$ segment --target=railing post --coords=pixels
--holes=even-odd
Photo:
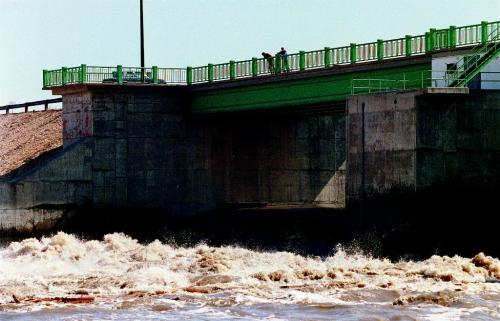
[[[252,76],[255,77],[258,75],[258,59],[254,57],[252,59],[251,69],[252,71]]]
[[[62,67],[61,70],[62,85],[66,85],[67,83],[67,69],[66,67]]]
[[[47,111],[48,109],[48,102],[45,102],[44,106],[44,110]]]
[[[425,52],[428,53],[431,51],[430,48],[431,47],[430,40],[430,34],[431,33],[427,32],[425,34]]]
[[[352,64],[356,63],[357,56],[356,51],[356,47],[357,47],[355,43],[351,43],[350,46],[350,63]]]
[[[436,29],[432,28],[431,28],[429,32],[429,46],[430,52],[433,52],[435,48],[436,42]]]
[[[456,26],[450,26],[448,30],[449,35],[448,36],[449,43],[448,46],[450,48],[455,48],[456,46]]]
[[[47,72],[48,74],[47,70],[43,70],[43,88],[47,87]]]
[[[326,67],[330,67],[331,65],[331,49],[329,47],[325,47],[324,50],[324,66]]]
[[[409,57],[411,56],[413,52],[412,51],[412,36],[410,35],[406,35],[405,38],[405,53],[407,57]]]
[[[281,73],[282,65],[282,61],[281,56],[280,54],[276,54],[275,57],[275,74],[277,74]]]
[[[152,68],[153,76],[153,82],[154,84],[158,84],[159,80],[158,79],[158,68],[157,66],[153,66]]]
[[[229,63],[229,77],[232,81],[233,80],[236,78],[235,61],[231,60]]]
[[[384,41],[382,39],[378,39],[377,42],[377,57],[378,61],[382,61],[384,57]]]
[[[118,84],[123,84],[123,69],[122,65],[118,65],[117,68],[117,80]]]
[[[488,22],[486,21],[482,21],[481,24],[481,43],[484,45],[486,45],[488,41]]]
[[[191,85],[193,82],[193,68],[189,66],[186,69],[186,81],[188,85]]]
[[[207,69],[208,67],[208,82],[213,82],[214,78],[214,71],[213,64],[208,64]]]
[[[86,83],[87,75],[87,68],[86,64],[82,64],[81,66],[81,70],[80,81],[82,83]]]
[[[304,71],[306,67],[305,64],[305,51],[299,51],[299,70],[303,71],[303,69]]]
[[[29,108],[28,104],[26,103],[24,107],[24,112],[27,113]]]

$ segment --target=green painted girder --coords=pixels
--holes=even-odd
[[[243,84],[229,88],[215,84],[201,90],[193,87],[190,93],[191,99],[190,112],[194,114],[202,114],[226,112],[242,112],[258,110],[268,110],[287,107],[297,107],[311,105],[321,105],[343,101],[351,94],[351,83],[353,79],[364,78],[392,79],[403,78],[403,74],[413,76],[406,76],[408,83],[407,88],[418,88],[430,86],[430,79],[425,79],[423,84],[420,76],[431,69],[430,58],[428,62],[390,68],[332,74],[325,76],[313,76],[301,79],[285,79],[275,82],[247,84]]]

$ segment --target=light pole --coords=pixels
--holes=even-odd
[[[144,79],[145,73],[145,69],[144,46],[144,35],[143,16],[143,0],[140,0],[140,43],[141,49],[140,47],[141,55],[141,79],[144,83],[145,77]]]

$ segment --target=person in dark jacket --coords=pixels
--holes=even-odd
[[[274,63],[274,57],[270,54],[266,52],[262,52],[262,56],[267,60],[268,64],[268,69],[271,74],[273,74],[275,72]]]
[[[281,61],[281,66],[283,71],[287,72],[291,71],[290,70],[288,62],[288,56],[287,51],[283,48],[285,47],[281,47],[281,51],[278,52],[279,57],[280,55]]]

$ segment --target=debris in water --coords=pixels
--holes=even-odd
[[[481,252],[474,257],[471,262],[476,266],[485,268],[489,273],[489,275],[490,275],[498,279],[500,279],[500,267],[498,266],[494,263],[494,259],[492,257],[486,256]]]
[[[405,305],[413,303],[432,303],[444,306],[448,306],[451,303],[456,301],[457,299],[456,295],[452,292],[445,292],[441,293],[439,292],[434,294],[422,294],[410,296],[404,296],[397,299],[393,301],[393,305]]]

